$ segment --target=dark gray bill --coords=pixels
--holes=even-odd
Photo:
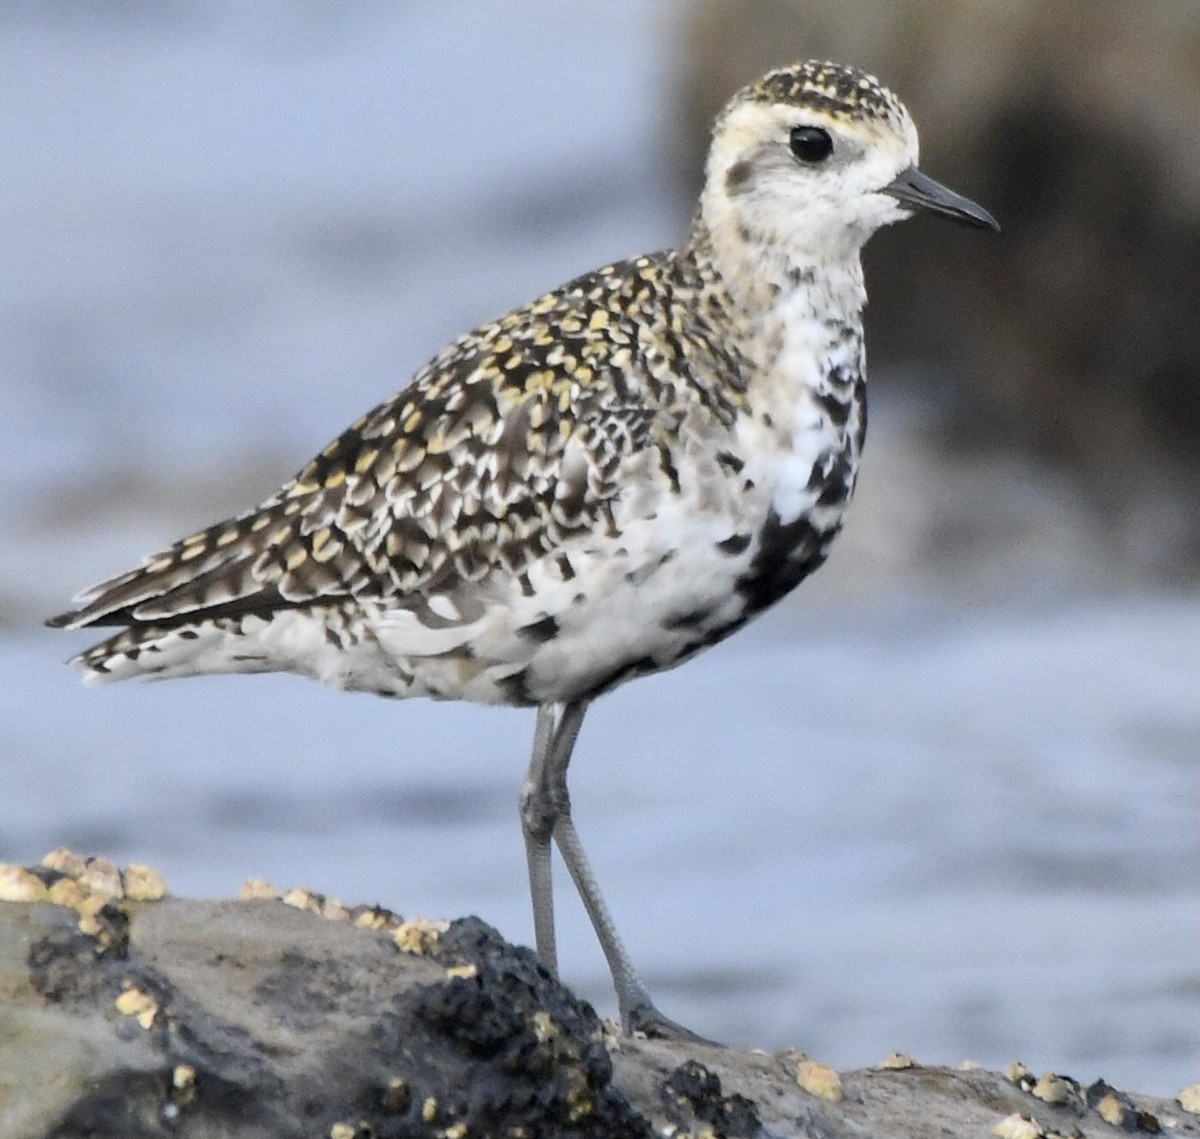
[[[953,192],[941,184],[925,175],[916,166],[911,166],[881,191],[891,196],[912,209],[928,211],[967,225],[999,231],[1000,226],[990,213],[975,203]]]

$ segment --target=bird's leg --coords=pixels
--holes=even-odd
[[[552,833],[587,911],[608,963],[616,991],[622,1028],[627,1033],[638,1031],[657,1038],[688,1040],[701,1043],[711,1043],[666,1017],[654,1006],[621,941],[582,846],[571,816],[567,779],[567,769],[587,705],[585,701],[571,701],[564,706],[549,750],[544,753],[544,763],[540,770],[541,789],[537,798],[552,805]],[[542,726],[542,714],[539,710],[539,732]],[[535,924],[537,903],[535,898]]]
[[[538,956],[549,970],[557,976],[557,958],[554,922],[551,855],[551,838],[557,813],[546,781],[547,759],[555,740],[559,708],[553,704],[542,704],[538,709],[532,754],[520,798],[520,815],[526,850],[535,932],[535,942]]]

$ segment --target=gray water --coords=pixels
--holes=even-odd
[[[0,858],[31,862],[56,845],[158,865],[176,894],[231,895],[250,874],[434,917],[478,913],[518,942],[532,938],[515,801],[532,730],[532,713],[345,696],[292,677],[219,678],[84,691],[60,660],[90,640],[38,628],[73,592],[184,532],[259,498],[456,332],[596,263],[673,241],[686,221],[662,169],[672,127],[666,90],[674,5],[624,0],[598,5],[229,3],[171,7],[8,5],[0,15],[0,243],[0,409],[5,427],[0,506]],[[1200,1076],[1200,916],[1196,795],[1200,618],[1194,597],[1139,588],[1071,586],[1068,572],[988,591],[938,588],[919,564],[879,573],[889,534],[875,507],[904,410],[878,400],[858,515],[826,570],[775,615],[680,670],[621,689],[589,713],[571,776],[579,824],[630,950],[664,1010],[706,1035],[757,1047],[793,1044],[835,1065],[870,1064],[897,1047],[927,1062],[1024,1062],[1167,1094]],[[563,875],[559,921],[565,978],[611,1014],[604,963]]]

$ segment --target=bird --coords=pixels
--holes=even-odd
[[[532,752],[519,797],[537,954],[551,974],[558,975],[551,873],[552,844],[558,846],[612,971],[622,1031],[664,1038],[702,1039],[657,1009],[618,934],[572,820],[566,773],[589,704],[629,680],[675,667],[738,630],[797,586],[826,560],[853,493],[867,426],[861,249],[876,229],[922,213],[998,231],[990,213],[921,172],[914,121],[900,100],[872,76],[852,67],[811,60],[773,70],[734,94],[715,119],[699,202],[685,239],[675,247],[600,267],[456,339],[416,371],[406,386],[353,423],[266,501],[178,541],[131,570],[82,592],[51,627],[121,627],[71,660],[91,683],[221,673],[293,672],[351,691],[536,708]]]

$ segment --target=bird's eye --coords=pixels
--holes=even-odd
[[[815,164],[824,161],[832,153],[833,143],[829,134],[825,129],[811,126],[800,126],[791,129],[789,143],[793,154],[802,161]]]

